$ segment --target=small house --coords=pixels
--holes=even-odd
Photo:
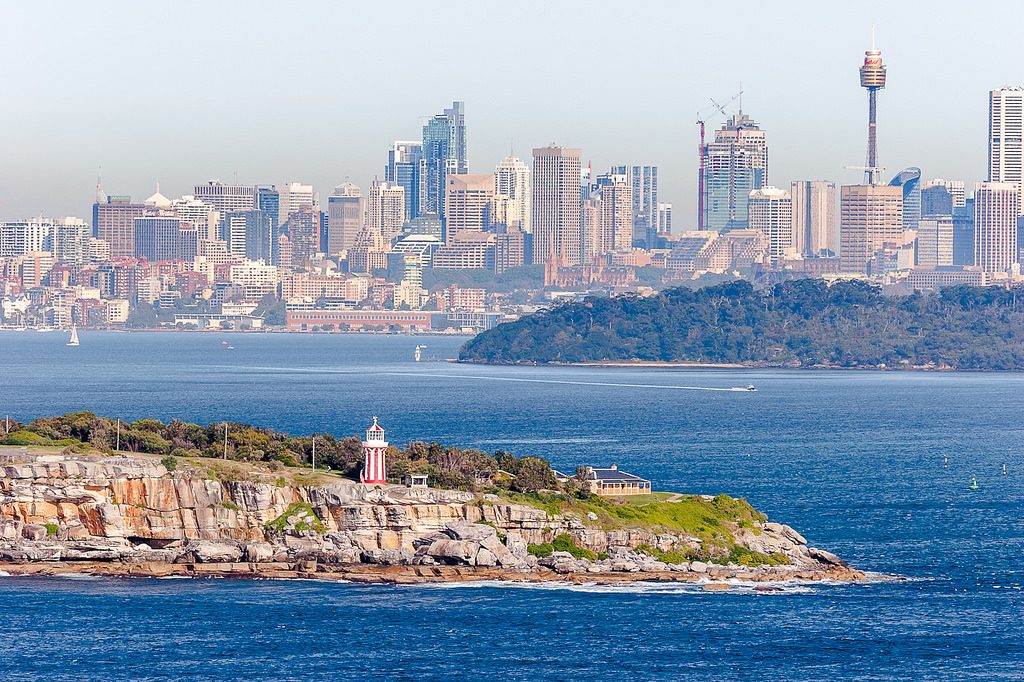
[[[621,470],[614,463],[608,468],[597,468],[587,467],[587,479],[592,493],[605,496],[645,495],[651,493],[651,481]]]
[[[404,482],[407,488],[428,488],[428,475],[424,474],[407,474],[404,479]]]

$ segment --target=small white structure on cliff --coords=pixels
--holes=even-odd
[[[385,440],[383,428],[379,424],[375,415],[372,425],[367,429],[365,439],[362,444],[365,458],[364,468],[360,473],[360,482],[368,485],[387,485],[386,452],[388,444]]]

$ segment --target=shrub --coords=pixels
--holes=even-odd
[[[165,468],[169,472],[174,472],[177,467],[177,457],[170,455],[161,458],[161,463]]]
[[[57,535],[59,528],[57,524],[51,523],[46,523],[45,526],[48,536],[53,537]]]
[[[222,507],[229,510],[237,512],[241,510],[240,506],[230,500],[225,499],[222,503]]]
[[[320,534],[325,534],[327,529],[308,503],[300,502],[291,505],[277,518],[264,524],[267,531],[282,533],[290,526],[296,532],[313,531]],[[302,515],[304,513],[303,519],[292,525],[288,522],[289,517]]]

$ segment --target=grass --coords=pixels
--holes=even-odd
[[[757,529],[767,518],[758,512],[744,499],[721,495],[710,499],[694,495],[676,495],[664,492],[619,498],[593,496],[583,500],[556,493],[524,493],[502,492],[501,496],[508,501],[538,508],[552,516],[570,514],[584,520],[587,526],[607,530],[639,528],[676,533],[700,540],[701,549],[690,554],[674,552],[669,563],[699,559],[753,565],[777,563],[785,559],[781,556],[769,556],[751,551],[736,543],[735,532],[740,528]],[[588,514],[593,514],[598,518],[591,521]]]
[[[585,548],[579,547],[571,537],[566,534],[558,535],[551,543],[543,543],[539,545],[528,545],[528,552],[533,555],[541,558],[550,556],[556,551],[568,552],[575,558],[579,559],[584,558],[591,560],[596,560],[600,557],[594,552]]]
[[[309,504],[304,502],[298,502],[291,505],[277,518],[264,524],[267,531],[281,533],[285,532],[289,525],[288,518],[306,512],[305,519],[294,524],[293,529],[297,532],[315,531],[316,533],[323,534],[327,532],[326,528]]]

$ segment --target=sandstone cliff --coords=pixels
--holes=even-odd
[[[296,561],[327,566],[459,566],[560,574],[644,573],[718,573],[730,569],[693,561],[669,565],[635,549],[642,546],[668,552],[694,548],[695,538],[643,528],[610,530],[588,527],[585,520],[569,516],[551,516],[541,509],[459,491],[392,486],[372,488],[337,478],[313,487],[246,480],[211,480],[192,467],[169,473],[159,460],[151,457],[32,453],[10,448],[0,450],[0,562],[106,562],[146,564],[296,565]],[[767,522],[738,532],[737,540],[753,551],[786,555],[788,566],[733,568],[732,575],[819,577],[856,576],[834,555],[808,547],[802,535],[787,526]],[[561,551],[540,559],[527,553],[527,545],[550,542],[558,535],[570,535],[578,546],[603,555],[599,560],[580,559]]]

